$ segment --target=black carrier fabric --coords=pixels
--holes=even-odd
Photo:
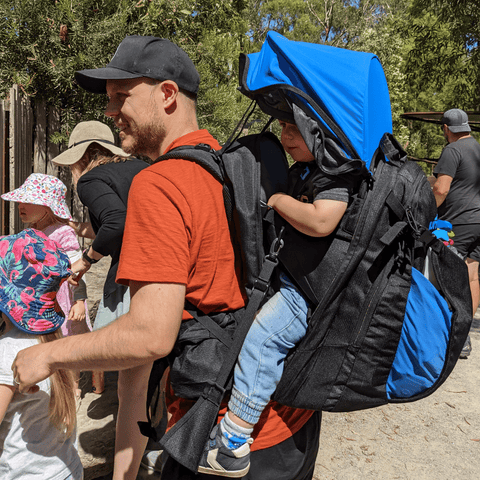
[[[273,294],[273,272],[278,263],[277,255],[279,242],[273,222],[273,215],[269,215],[266,202],[273,193],[286,190],[288,181],[288,164],[283,148],[275,135],[268,132],[243,137],[216,153],[203,144],[193,147],[180,147],[161,157],[156,161],[166,161],[170,158],[180,158],[196,162],[211,173],[223,186],[225,208],[242,282],[248,298],[247,307],[233,312],[205,315],[193,305],[187,303],[185,307],[195,318],[183,323],[173,350],[167,359],[155,361],[149,381],[147,400],[147,415],[149,422],[139,424],[143,434],[157,441],[155,429],[150,425],[160,396],[159,385],[165,368],[169,365],[171,382],[175,394],[183,398],[198,400],[193,408],[160,439],[161,446],[172,457],[191,470],[196,471],[206,441],[216,421],[220,404],[232,382],[233,368],[245,336],[257,311],[263,302]]]
[[[276,235],[273,223],[267,224],[263,218],[266,211],[266,202],[273,193],[287,190],[288,165],[284,151],[276,136],[267,132],[262,134],[243,137],[228,146],[225,152],[216,153],[207,146],[201,145],[194,147],[179,147],[162,156],[159,161],[166,161],[170,158],[179,158],[194,161],[210,172],[223,186],[224,202],[236,258],[236,265],[248,298],[259,277],[265,257]],[[244,311],[204,315],[195,305],[187,304],[185,308],[191,313],[194,318],[183,322],[174,348],[169,358],[171,383],[176,395],[183,398],[196,399],[200,397],[208,384],[216,379],[226,353],[231,347],[234,334]],[[265,299],[274,292],[268,284]]]
[[[436,215],[436,203],[430,186],[421,168],[415,163],[406,161],[406,156],[391,135],[385,135],[381,147],[391,157],[386,159],[380,149],[372,164],[373,178],[364,180],[335,233],[325,239],[313,239],[280,222],[285,228],[285,245],[280,254],[281,263],[304,293],[316,306],[310,319],[306,336],[288,355],[284,372],[273,398],[280,403],[294,407],[330,411],[348,411],[378,406],[387,403],[386,384],[396,352],[402,329],[411,281],[412,266],[422,272],[428,245],[436,251],[438,273],[444,280],[444,292],[454,311],[452,339],[442,378],[426,395],[442,384],[454,366],[471,322],[469,287],[464,263],[440,241],[428,234],[427,227]],[[415,397],[401,400],[412,401]]]
[[[406,155],[391,134],[385,134],[371,166],[372,175],[362,179],[336,231],[327,238],[314,238],[300,233],[276,215],[269,221],[264,220],[274,212],[266,209],[264,204],[273,192],[287,190],[287,164],[283,150],[275,136],[263,134],[246,137],[230,145],[226,151],[215,154],[201,146],[173,151],[160,159],[183,158],[198,162],[223,183],[226,212],[249,300],[246,308],[239,311],[207,316],[188,306],[195,319],[183,324],[170,359],[172,385],[177,396],[198,400],[186,415],[161,438],[160,445],[170,456],[191,470],[196,472],[205,443],[216,420],[220,404],[230,388],[234,364],[255,313],[271,292],[269,280],[278,261],[312,304],[306,336],[287,356],[283,375],[273,396],[274,400],[288,406],[315,410],[346,411],[370,408],[394,401],[412,401],[432,393],[446,379],[456,363],[469,329],[472,315],[466,264],[428,231],[429,224],[436,216],[435,200],[425,175],[417,164],[406,161]],[[435,384],[413,397],[387,400],[386,385],[402,331],[406,305],[412,281],[412,268],[423,271],[427,250],[431,251],[431,262],[441,292],[453,312],[451,332],[443,370]],[[156,362],[149,384],[149,400],[158,393],[158,386],[165,361]],[[147,426],[143,433],[155,439],[155,433]]]

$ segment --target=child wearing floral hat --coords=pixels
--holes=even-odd
[[[82,254],[74,229],[68,223],[72,218],[65,200],[66,188],[62,181],[53,176],[39,173],[32,173],[20,187],[1,196],[2,200],[17,202],[19,206],[19,213],[22,221],[30,227],[40,230],[53,240],[66,252],[72,263],[81,258]],[[56,298],[67,318],[62,327],[63,336],[85,333],[92,330],[86,301],[87,295],[85,283],[82,279],[76,288],[64,281]],[[80,401],[81,392],[79,388],[77,377],[75,389],[77,400]]]
[[[56,300],[56,292],[71,272],[69,259],[56,243],[41,232],[33,229],[27,229],[15,235],[0,237],[0,446],[0,478],[6,480],[16,478],[46,478],[58,480],[82,480],[83,469],[75,444],[75,433],[76,415],[73,387],[74,381],[72,373],[64,370],[59,370],[38,385],[38,391],[27,394],[20,394],[11,367],[18,352],[39,342],[49,342],[62,336],[60,328],[64,321],[65,317]]]

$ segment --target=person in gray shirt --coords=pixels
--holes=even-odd
[[[448,144],[444,149],[434,170],[435,180],[433,184],[433,190],[436,200],[439,218],[451,222],[454,235],[454,246],[465,259],[468,269],[472,299],[473,314],[477,310],[480,298],[480,289],[478,272],[480,259],[480,144],[472,137],[467,114],[461,109],[452,109],[445,112],[441,120],[441,127]],[[467,358],[471,351],[471,344],[469,336],[459,358]]]

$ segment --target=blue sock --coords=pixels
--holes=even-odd
[[[236,449],[243,445],[250,438],[253,428],[246,428],[239,426],[230,419],[227,413],[221,421],[220,424],[220,428],[224,438],[224,445],[228,448],[232,450]]]

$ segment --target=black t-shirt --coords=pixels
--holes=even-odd
[[[459,224],[480,223],[480,144],[472,137],[467,137],[456,141],[446,146],[441,155],[437,165],[434,170],[434,175],[445,174],[453,178],[450,189],[443,203],[439,206],[438,211],[439,218],[446,220],[454,224]]]
[[[129,189],[135,175],[150,164],[135,158],[123,162],[102,164],[94,168],[80,177],[77,186],[77,192],[82,203],[88,208],[90,220],[96,236],[91,246],[94,250],[105,256],[110,255],[112,259],[111,264],[104,287],[104,295],[109,294],[116,290],[115,279],[118,266],[126,215]]]
[[[289,183],[288,194],[298,200],[307,203],[312,203],[317,200],[326,199],[340,201],[348,203],[351,193],[351,187],[350,183],[340,176],[336,176],[328,175],[322,172],[314,161],[309,163],[297,162],[290,167],[289,174]]]

